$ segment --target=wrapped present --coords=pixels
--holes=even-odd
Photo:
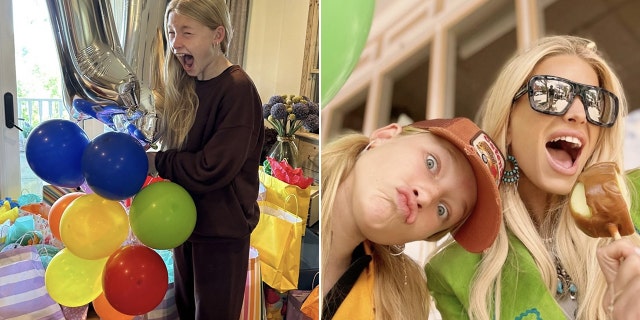
[[[48,293],[45,284],[45,271],[35,246],[25,246],[0,253],[0,278],[4,280],[0,284],[0,314],[2,318],[31,319],[41,319],[66,320],[59,304],[52,299]]]
[[[175,284],[171,282],[168,286],[167,291],[163,299],[157,307],[153,310],[142,316],[137,316],[134,320],[142,319],[149,320],[178,320],[177,308],[175,302]]]
[[[81,306],[77,307],[71,307],[61,306],[63,314],[64,314],[66,320],[86,320],[88,315],[89,304]]]
[[[286,315],[285,319],[290,320],[310,320],[311,318],[305,315],[301,310],[303,302],[307,298],[311,291],[309,290],[290,290],[287,294],[287,302]]]
[[[52,185],[43,185],[43,201],[45,204],[52,205],[58,199],[62,196],[69,193],[81,191],[81,189],[77,188],[72,188],[60,187]]]
[[[267,319],[265,305],[265,299],[262,283],[262,276],[260,268],[259,254],[257,249],[250,247],[247,276],[245,286],[245,290],[240,320],[254,320]]]

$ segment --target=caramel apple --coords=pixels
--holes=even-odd
[[[635,232],[627,204],[623,195],[627,189],[623,178],[616,164],[612,162],[601,162],[584,169],[578,178],[570,194],[570,211],[578,227],[586,234],[591,237],[613,237],[618,240],[621,235],[629,235]]]

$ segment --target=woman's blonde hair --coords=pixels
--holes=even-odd
[[[163,77],[164,83],[160,101],[156,102],[156,110],[159,115],[158,137],[163,149],[181,149],[184,145],[188,132],[194,123],[196,111],[199,103],[195,90],[195,80],[185,72],[180,62],[173,52],[171,47],[167,46],[165,54],[165,60]],[[171,13],[179,14],[195,20],[213,30],[221,26],[226,30],[224,38],[220,45],[220,49],[223,54],[227,54],[232,35],[232,29],[228,7],[224,0],[172,0],[168,5],[165,12],[165,36],[168,40],[167,28],[168,18]]]
[[[376,275],[374,289],[374,298],[376,319],[422,319],[428,316],[430,299],[423,270],[413,259],[403,254],[399,256],[392,256],[388,246],[372,243],[373,258]],[[369,143],[369,138],[359,133],[350,133],[342,136],[330,143],[322,147],[321,158],[321,223],[322,227],[321,244],[321,270],[326,270],[330,251],[333,245],[340,245],[332,243],[332,210],[338,187],[352,170],[359,156]],[[413,134],[425,131],[411,127],[404,127],[403,134]]]
[[[596,239],[588,237],[575,226],[568,208],[568,196],[552,195],[549,208],[539,232],[514,185],[503,183],[500,188],[503,205],[503,225],[494,244],[484,252],[482,260],[476,272],[471,289],[469,317],[473,319],[500,319],[501,274],[510,248],[507,234],[511,234],[519,239],[530,252],[551,295],[555,295],[557,280],[554,256],[545,245],[543,236],[554,238],[552,248],[578,289],[578,306],[576,319],[607,319],[606,312],[602,306],[606,283],[595,257],[597,248],[612,241],[608,238]],[[559,55],[574,55],[586,61],[598,75],[599,85],[618,96],[620,103],[619,117],[613,127],[601,130],[593,153],[585,166],[604,161],[616,162],[619,168],[623,168],[623,153],[624,117],[627,113],[627,105],[622,86],[613,70],[598,52],[595,43],[587,39],[571,36],[550,36],[542,39],[533,47],[512,57],[503,68],[488,93],[479,114],[480,127],[491,136],[504,154],[508,152],[507,133],[513,98],[516,92],[532,75],[533,69],[544,59]],[[633,239],[640,244],[640,237],[634,234]],[[495,318],[490,315],[491,310],[495,310]]]

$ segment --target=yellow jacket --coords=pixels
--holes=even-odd
[[[349,320],[356,319],[361,319],[365,320],[374,319],[375,309],[373,293],[374,285],[374,263],[371,258],[371,251],[370,244],[364,241],[364,257],[369,257],[369,263],[359,275],[353,286],[336,311],[333,318],[329,318],[324,314],[323,319]],[[319,287],[316,287],[310,294],[303,304],[301,309],[304,314],[315,320],[319,320]],[[338,281],[337,285],[346,280],[344,275]],[[347,274],[355,265],[355,263],[344,273]],[[361,258],[354,256],[354,260]]]

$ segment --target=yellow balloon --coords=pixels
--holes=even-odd
[[[47,291],[53,300],[62,305],[70,307],[75,307],[82,306],[96,299],[102,292],[102,273],[108,258],[93,260],[89,260],[80,258],[75,255],[66,248],[64,248],[55,255],[50,262],[45,272],[45,283]]]
[[[128,217],[123,206],[119,202],[103,198],[96,194],[88,194],[75,199],[64,211],[60,223],[60,232],[62,243],[75,255],[84,259],[101,259],[109,256],[119,248],[129,235],[129,226]]]

